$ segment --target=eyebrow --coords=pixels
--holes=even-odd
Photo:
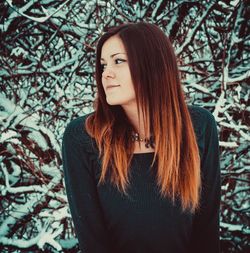
[[[112,58],[117,55],[120,54],[126,54],[124,53],[117,53],[113,54],[109,57]],[[102,57],[100,60],[104,60]]]

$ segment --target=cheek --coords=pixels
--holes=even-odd
[[[123,75],[125,78],[123,79],[125,79],[127,84],[132,87],[133,87],[133,83],[130,71],[128,70],[124,72]]]
[[[106,83],[106,81],[103,77],[101,80],[102,85],[103,89]]]
[[[102,83],[103,85],[105,81],[104,77],[103,76],[101,79]]]
[[[134,92],[134,87],[133,82],[131,77],[127,78],[127,84],[129,89]]]

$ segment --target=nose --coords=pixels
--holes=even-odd
[[[102,75],[103,78],[114,78],[115,76],[115,74],[111,67],[105,66],[107,67],[103,70]]]

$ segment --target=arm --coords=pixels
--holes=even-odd
[[[204,150],[201,159],[201,169],[202,187],[200,208],[194,216],[193,225],[193,233],[191,239],[191,248],[190,252],[194,253],[198,252],[207,253],[220,253],[219,230],[219,214],[220,206],[221,188],[220,175],[219,152],[219,147],[218,136],[215,119],[211,113],[207,111],[205,116],[206,118],[206,124],[202,138],[202,142],[204,146]]]
[[[82,136],[78,134],[77,127],[73,124],[70,123],[66,129],[63,137],[62,148],[63,167],[66,191],[67,195],[72,218],[80,247],[83,253],[97,253],[101,252],[104,253],[108,252],[108,240],[101,209],[99,203],[94,175],[92,175],[90,166],[88,163],[88,156],[86,152],[86,148],[81,141]]]

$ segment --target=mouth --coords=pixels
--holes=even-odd
[[[121,86],[119,85],[110,85],[106,87],[106,90],[108,90]]]

